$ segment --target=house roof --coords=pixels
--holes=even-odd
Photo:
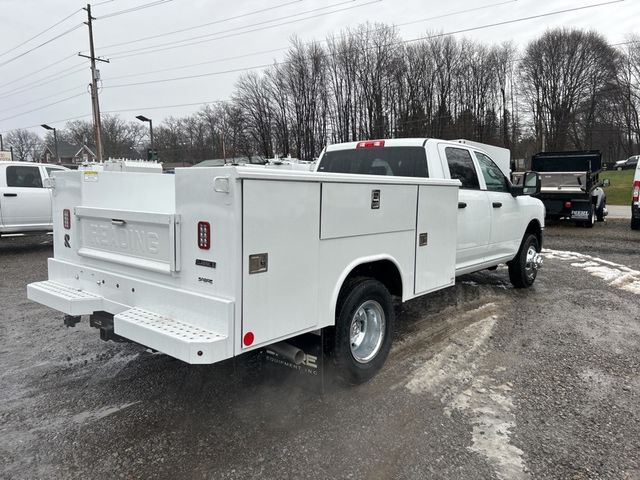
[[[86,145],[82,145],[72,144],[68,142],[64,141],[58,141],[58,154],[60,158],[73,158],[82,154],[82,150],[86,150],[88,154],[95,157],[95,148],[90,147]],[[55,147],[52,145],[46,145],[45,150],[49,151],[52,156],[56,155],[55,154]]]

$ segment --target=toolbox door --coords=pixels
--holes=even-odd
[[[243,180],[243,244],[242,276],[243,280],[242,299],[242,333],[240,341],[243,349],[261,346],[311,328],[318,324],[318,270],[320,195],[320,183],[309,182],[257,180]]]

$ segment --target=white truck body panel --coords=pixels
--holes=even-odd
[[[143,173],[104,171],[65,172],[57,175],[53,192],[54,258],[49,259],[49,280],[28,285],[28,297],[76,317],[102,311],[113,315],[114,333],[190,363],[211,363],[305,333],[335,324],[337,300],[344,281],[357,267],[376,263],[397,271],[403,301],[455,284],[455,276],[513,259],[529,223],[537,220],[543,227],[542,203],[528,197],[512,197],[510,193],[489,191],[480,173],[478,190],[460,189],[461,181],[451,178],[444,150],[447,146],[465,149],[477,172],[481,170],[473,149],[456,142],[419,139],[386,140],[388,147],[406,146],[423,148],[430,178],[228,166],[213,168],[177,168],[174,175],[147,175]],[[203,238],[200,225],[209,225],[210,243],[204,248],[198,241]],[[356,143],[328,146],[327,151],[355,150]],[[70,228],[64,228],[65,209],[71,216]]]
[[[103,311],[113,314],[115,333],[191,363],[210,363],[287,338],[333,324],[340,285],[354,267],[368,261],[386,259],[396,265],[402,275],[403,299],[454,284],[457,180],[326,174],[241,167],[176,169],[176,175],[146,175],[142,173],[95,171],[66,172],[56,178],[54,193],[54,258],[49,260],[49,281],[29,285],[28,297],[74,316]],[[211,250],[198,249],[196,227],[201,220],[211,224]],[[268,268],[262,273],[249,273],[249,256],[267,252]],[[380,209],[371,209],[372,190],[380,191]],[[424,231],[430,234],[428,245],[417,246],[417,238]],[[63,225],[64,209],[71,210],[71,227],[66,230]],[[242,342],[248,332],[254,340]],[[418,213],[418,194],[423,207]],[[416,262],[429,268],[416,269]],[[189,332],[182,338],[177,332]]]

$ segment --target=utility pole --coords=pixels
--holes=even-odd
[[[95,55],[93,35],[92,22],[95,18],[91,14],[91,5],[87,4],[86,8],[83,9],[87,11],[88,17],[88,21],[84,23],[88,26],[90,50],[90,56],[84,55],[80,53],[78,55],[82,57],[90,59],[91,63],[91,69],[92,81],[90,85],[91,92],[93,116],[96,145],[96,154],[98,162],[102,162],[103,156],[103,148],[101,134],[101,122],[98,93],[98,87],[97,83],[100,78],[99,72],[96,68],[96,61],[109,63],[109,60],[98,58]]]

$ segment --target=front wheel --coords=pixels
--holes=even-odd
[[[632,216],[631,223],[631,229],[636,230],[640,230],[640,218],[633,218]]]
[[[535,235],[531,234],[525,234],[525,237],[515,258],[508,263],[509,278],[515,288],[528,288],[533,284],[537,275],[537,271],[541,264],[541,260],[539,244]]]
[[[360,384],[372,378],[382,367],[391,348],[393,327],[395,316],[391,295],[385,286],[379,281],[369,278],[357,278],[350,281],[344,286],[339,298],[336,313],[336,323],[333,349],[339,377],[348,384]]]

